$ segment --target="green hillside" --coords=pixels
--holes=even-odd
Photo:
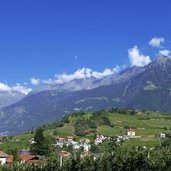
[[[167,140],[171,135],[171,116],[163,114],[156,112],[150,112],[146,111],[142,112],[135,112],[134,110],[118,109],[113,109],[108,111],[106,110],[102,110],[97,112],[87,113],[82,112],[74,113],[71,115],[65,116],[62,121],[57,121],[51,124],[40,127],[44,130],[44,135],[53,141],[57,137],[62,137],[64,138],[68,136],[73,136],[76,140],[80,140],[82,138],[89,138],[92,143],[96,135],[100,133],[106,136],[121,136],[126,134],[127,129],[131,128],[136,130],[136,136],[141,136],[138,138],[130,139],[123,142],[122,146],[126,148],[136,146],[148,146],[146,147],[160,146],[162,142]],[[11,148],[23,149],[24,148],[29,148],[31,139],[34,137],[34,133],[28,133],[13,137],[1,137],[0,149],[8,152]],[[159,133],[165,133],[167,137],[163,139],[159,138]]]
[[[141,138],[132,139],[125,141],[123,145],[128,147],[129,146],[159,146],[164,140],[159,138],[159,133],[165,133],[169,138],[171,135],[171,116],[163,114],[156,112],[136,112],[133,110],[119,110],[115,109],[110,111],[102,110],[98,112],[90,113],[78,113],[65,117],[63,121],[54,123],[50,125],[44,126],[45,132],[47,135],[51,135],[55,134],[61,137],[72,136],[76,137],[78,139],[85,137],[90,138],[92,141],[95,135],[100,133],[106,136],[120,136],[124,135],[129,128],[135,129],[137,136],[141,136]],[[77,123],[81,123],[78,126],[79,131],[84,130],[82,133],[82,136],[78,135],[77,128]],[[102,118],[106,121],[106,123],[100,120],[99,118]],[[62,127],[55,127],[57,126],[60,122]],[[100,115],[101,117],[96,117]],[[107,118],[103,118],[104,116]],[[62,126],[62,122],[64,125]],[[65,122],[68,121],[68,123]]]

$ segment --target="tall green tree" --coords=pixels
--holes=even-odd
[[[44,137],[43,132],[43,130],[41,129],[37,129],[37,130],[34,137],[34,142],[31,146],[31,152],[36,155],[40,155],[44,156],[43,155],[47,156],[49,154],[50,150],[49,144],[48,140]]]

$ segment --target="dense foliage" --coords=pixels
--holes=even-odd
[[[162,115],[156,112],[154,113],[146,111],[136,111],[133,109],[122,109],[115,108],[108,110],[102,110],[94,112],[79,112],[66,116],[61,120],[48,125],[45,125],[36,130],[31,131],[32,134],[26,134],[20,137],[1,137],[1,149],[7,153],[14,156],[15,160],[13,165],[5,165],[0,167],[0,171],[29,171],[33,170],[44,171],[59,170],[63,171],[72,170],[78,171],[91,170],[99,171],[104,170],[110,171],[115,170],[125,171],[130,170],[132,171],[137,170],[171,170],[171,140],[170,121],[171,117],[168,115]],[[82,159],[78,154],[77,156],[78,151],[73,149],[71,145],[68,146],[64,145],[63,148],[54,146],[57,136],[65,138],[67,136],[74,136],[75,141],[79,141],[79,139],[84,139],[88,137],[90,140],[91,150],[89,151],[87,156]],[[30,147],[30,143],[33,137],[35,142],[31,146],[31,150],[33,154],[40,155],[43,160],[44,164],[33,165],[31,164],[18,164],[17,153],[22,142],[25,141],[25,146]],[[132,128],[136,129],[136,135],[142,135],[142,137],[133,139],[117,141],[117,135],[121,135],[125,133],[128,128]],[[59,155],[62,150],[70,152],[73,156],[68,159],[63,159],[63,166],[60,167]],[[95,145],[94,140],[97,134],[102,132],[107,137],[100,145]],[[159,133],[163,132],[166,133],[166,138],[159,138]],[[85,155],[82,148],[79,152],[83,155]],[[154,135],[151,137],[148,135]],[[6,147],[6,151],[4,147]]]
[[[107,113],[105,110],[100,110],[102,111],[94,112],[93,112],[89,118],[86,118],[84,115],[79,117],[79,118],[75,124],[74,127],[75,131],[75,135],[78,136],[84,136],[89,133],[96,133],[96,128],[101,125],[110,125],[110,121]]]
[[[146,170],[144,171],[153,170],[164,170],[166,171],[171,169],[171,149],[162,148],[160,149],[153,149],[153,150],[141,148],[137,148],[133,148],[128,150],[124,150],[120,148],[115,149],[113,152],[104,154],[96,158],[93,156],[88,156],[83,159],[80,159],[79,155],[76,154],[72,157],[68,159],[64,159],[63,161],[63,165],[60,169],[59,158],[59,157],[54,158],[50,160],[48,160],[46,164],[34,165],[29,164],[19,165],[21,164],[5,165],[0,167],[0,170],[5,171],[33,171],[31,170],[38,171],[55,171],[59,170],[64,171],[68,171],[72,170],[79,171],[101,171],[105,170],[110,171],[114,170],[118,171],[135,171]]]

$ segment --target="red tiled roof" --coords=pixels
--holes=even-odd
[[[40,159],[36,156],[31,155],[27,154],[20,154],[19,156],[21,159],[26,161],[31,160],[38,160]]]
[[[61,151],[59,155],[65,158],[67,158],[71,156],[71,153],[66,151]]]
[[[130,129],[126,131],[130,132],[134,132],[136,131],[132,129]]]

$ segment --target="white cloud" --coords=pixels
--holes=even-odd
[[[40,79],[37,79],[33,77],[33,78],[30,79],[30,82],[34,85],[39,85],[40,81]]]
[[[93,87],[92,83],[93,79],[90,78],[101,79],[111,75],[118,73],[119,71],[125,67],[126,66],[117,66],[112,69],[107,68],[102,71],[103,72],[94,71],[88,68],[85,68],[79,69],[73,73],[71,74],[65,74],[67,73],[59,74],[55,75],[55,78],[53,79],[43,80],[35,78],[34,77],[30,79],[31,84],[34,85],[38,85],[41,83],[48,84],[46,85],[56,84],[60,85],[61,84],[68,83],[73,80],[76,80],[83,79],[82,85],[80,85],[80,87],[84,87],[83,83],[84,85],[85,83],[85,88],[87,86]],[[10,86],[4,83],[0,83],[0,91],[15,92],[15,91],[18,92],[22,93],[26,95],[31,91],[32,91],[32,89],[27,87],[28,84],[27,83],[23,83],[23,85],[22,85],[18,83],[16,85],[12,86]]]
[[[119,70],[119,66],[117,66],[113,69],[109,69],[107,68],[102,72],[100,72],[92,71],[92,77],[98,78],[99,79],[113,74],[118,72]]]
[[[11,91],[16,91],[22,93],[26,95],[33,89],[29,88],[28,88],[19,84],[18,82],[16,85],[11,88],[13,90]]]
[[[165,42],[163,41],[165,41],[163,37],[155,37],[153,38],[149,41],[149,45],[155,47],[161,48],[162,47],[161,44]]]
[[[8,85],[3,83],[0,83],[0,91],[9,92],[14,92],[14,91],[22,93],[26,95],[33,89],[29,88],[23,86],[18,83],[14,86],[9,87],[11,86]]]
[[[121,67],[117,66],[115,68],[111,69],[106,68],[103,72],[100,72],[94,71],[88,68],[85,68],[79,69],[72,74],[65,74],[67,73],[59,74],[55,75],[55,79],[54,80],[50,79],[48,80],[44,80],[41,82],[48,84],[53,84],[53,83],[57,84],[61,84],[69,82],[76,79],[83,79],[94,78],[99,79],[103,78],[107,76],[109,76],[115,73],[118,73],[120,71]]]
[[[144,56],[140,51],[137,46],[134,46],[134,47],[128,50],[129,60],[131,64],[131,66],[143,66],[148,65],[151,61],[149,56]]]
[[[170,55],[170,51],[165,49],[166,50],[159,51],[159,55],[162,56],[169,56]]]
[[[1,83],[0,84],[0,91],[10,91],[11,89],[7,84]]]

